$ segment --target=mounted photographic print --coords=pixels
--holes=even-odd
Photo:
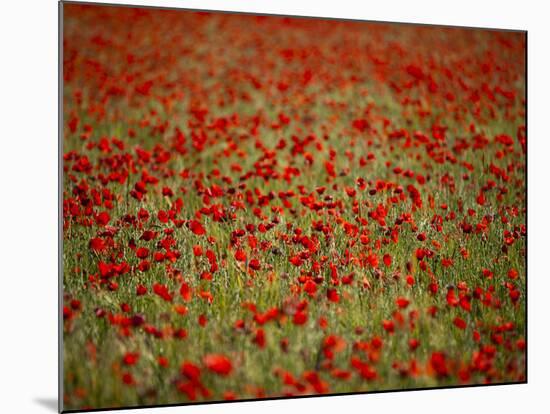
[[[143,407],[526,382],[526,32],[318,18],[261,15],[62,2],[60,6],[60,131],[61,207],[60,308],[61,395],[63,411]]]

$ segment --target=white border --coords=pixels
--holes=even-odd
[[[53,0],[13,0],[3,5],[0,24],[2,47],[0,87],[1,143],[0,181],[2,185],[0,208],[0,275],[2,331],[0,345],[2,392],[0,403],[3,412],[55,412],[57,389],[57,75],[57,2]],[[155,410],[132,410],[124,412],[249,413],[311,412],[330,413],[341,411],[357,412],[482,413],[544,412],[548,404],[550,333],[548,320],[550,287],[547,262],[550,212],[548,196],[548,143],[550,139],[550,125],[548,121],[550,65],[548,47],[550,32],[544,2],[494,1],[465,0],[453,2],[409,0],[366,3],[349,0],[323,3],[315,0],[240,1],[234,0],[162,0],[131,0],[132,4],[281,14],[502,28],[528,30],[529,133],[529,372],[528,385],[413,392],[166,408]],[[114,0],[109,3],[126,3]]]

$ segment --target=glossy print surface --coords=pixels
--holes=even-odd
[[[112,408],[521,382],[526,381],[526,132],[525,33],[493,30],[92,5],[63,4],[62,206],[63,400],[65,410]]]

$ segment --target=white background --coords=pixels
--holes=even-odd
[[[55,412],[57,402],[57,63],[57,2],[53,0],[3,1],[0,17],[1,44],[0,53],[0,302],[0,412]],[[490,413],[547,412],[550,404],[550,322],[549,225],[550,211],[548,199],[550,120],[549,100],[550,13],[544,9],[544,1],[427,1],[415,0],[366,2],[362,1],[340,0],[322,3],[318,0],[283,0],[263,1],[211,0],[147,1],[131,0],[135,4],[316,16],[521,29],[528,29],[529,107],[528,131],[529,137],[529,212],[528,373],[528,385],[523,385],[382,394],[167,408],[125,412],[242,413],[314,412],[318,413],[351,412],[456,413]]]

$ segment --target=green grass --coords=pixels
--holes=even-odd
[[[390,71],[386,84],[377,80],[375,68],[367,59],[354,65],[322,62],[318,72],[334,70],[332,83],[318,79],[283,98],[274,85],[256,90],[248,82],[234,83],[222,75],[196,77],[198,86],[209,92],[207,126],[219,117],[238,114],[241,123],[218,133],[204,127],[211,138],[203,151],[194,150],[190,139],[194,118],[189,109],[195,98],[182,85],[173,88],[184,92],[169,112],[158,96],[107,98],[103,120],[91,111],[106,91],[94,88],[98,79],[78,75],[76,81],[67,82],[64,91],[65,122],[75,115],[80,119],[77,133],[64,128],[63,152],[87,156],[93,168],[89,175],[71,170],[75,162],[66,159],[63,181],[64,198],[85,205],[93,190],[108,190],[114,195],[109,213],[113,236],[105,236],[108,227],[82,223],[107,207],[93,204],[90,215],[73,215],[65,208],[63,239],[63,289],[66,308],[74,298],[82,304],[63,324],[64,409],[113,407],[190,402],[176,385],[185,380],[179,369],[184,360],[201,367],[201,383],[211,394],[196,400],[223,400],[230,391],[239,399],[316,393],[303,375],[313,370],[326,384],[326,392],[339,393],[525,381],[525,352],[516,342],[525,338],[526,240],[520,229],[525,225],[525,155],[515,135],[525,122],[519,98],[509,107],[499,98],[494,119],[485,100],[479,116],[473,115],[465,92],[434,69],[435,78],[458,95],[455,104],[431,97],[423,87],[409,89],[407,96],[432,109],[430,115],[420,116],[390,89],[389,79],[404,83],[402,64],[389,53]],[[236,47],[219,56],[206,44],[198,44],[192,57],[169,59],[171,43],[164,49],[146,37],[138,42],[145,51],[159,49],[167,64],[166,82],[175,82],[187,72],[204,74],[207,65],[197,57],[205,53],[227,62],[226,77],[232,69],[260,77],[263,66],[240,67],[238,59],[255,57],[254,48],[239,54]],[[185,224],[160,223],[156,213],[173,208],[178,197],[184,204],[176,219],[191,220],[207,204],[197,185],[221,187],[225,194],[209,199],[235,215],[235,219],[217,222],[205,214],[200,219],[207,235],[194,235]],[[159,252],[164,230],[171,231],[179,257],[173,262],[152,263],[149,270],[141,272],[131,243]],[[255,272],[235,260],[231,234],[240,228],[275,223],[266,233],[254,232],[259,248],[249,248],[246,235],[240,239],[247,256],[259,259],[261,268]],[[113,278],[119,285],[113,292],[97,278],[99,261],[129,264],[130,272]],[[318,248],[300,268],[288,261],[305,247],[291,240],[299,228]],[[206,354],[224,354],[232,361],[233,371],[226,377],[207,370],[203,361]],[[463,286],[471,301],[471,311],[446,304],[447,288]],[[194,245],[213,250],[219,267],[210,281],[199,278],[210,267],[206,258],[193,256]],[[313,261],[321,262],[316,295],[308,296],[298,278],[310,273]],[[490,141],[483,149],[453,150],[461,138],[473,145],[475,134],[467,130],[470,123]],[[125,330],[109,321],[109,315],[143,316],[146,324]],[[256,189],[263,195],[276,195],[260,212],[267,218],[259,219],[246,200],[248,189],[257,203]],[[330,334],[342,338],[346,345],[330,360],[323,355],[323,342]],[[145,171],[160,182],[147,185],[147,195],[138,202],[130,193]],[[259,313],[277,307],[281,315],[260,327],[245,303],[255,304]],[[301,140],[313,133],[316,138],[303,149],[314,158],[310,164],[303,154],[291,155],[293,134]],[[403,128],[412,136],[418,130],[430,137],[427,143],[388,138],[391,132]],[[317,200],[334,202],[336,207],[313,210],[300,202],[300,189]],[[269,80],[288,70],[302,70],[300,61],[278,63],[263,76]],[[271,166],[279,178],[242,177],[268,161],[272,150]],[[363,379],[350,361],[358,356],[378,373],[374,380]],[[352,120],[362,117],[366,105],[373,106],[367,117],[375,132],[353,131]],[[449,375],[435,375],[430,359],[435,352],[444,352]],[[67,24],[68,52],[82,42],[73,25],[79,20],[76,13]],[[294,304],[306,300],[308,320],[303,326],[293,324]],[[187,154],[181,155],[171,147],[176,126],[185,133]],[[354,273],[352,284],[332,286],[329,262],[337,266],[339,278]],[[217,106],[218,95],[229,95],[232,88],[252,97]],[[525,85],[511,79],[516,66],[504,69],[505,85],[522,95]],[[480,47],[472,52],[478,60],[497,40],[479,33]],[[125,182],[102,184],[100,177],[114,171],[129,173]],[[496,155],[505,148],[493,139],[501,133],[514,137],[514,143],[501,159]],[[415,40],[392,30],[384,36],[388,50],[393,40],[409,45]],[[175,298],[171,304],[152,292],[154,283],[166,285]],[[397,297],[410,299],[401,327],[395,314]],[[407,187],[410,183],[420,191],[423,206],[413,210]],[[368,216],[379,204],[387,208],[386,227]],[[425,272],[415,254],[420,247],[434,251]],[[88,246],[94,236],[114,243],[100,254]],[[135,216],[143,207],[152,218],[132,226],[123,217]],[[169,123],[165,133],[138,124],[141,119]],[[444,142],[431,138],[431,126],[439,123],[447,127]],[[87,146],[107,136],[113,150],[107,153]],[[193,298],[187,303],[178,293],[183,279],[193,288]],[[117,51],[104,49],[93,57],[107,66]],[[277,372],[290,372],[304,387],[285,385]],[[490,179],[497,185],[485,193],[486,203],[481,207],[475,198]],[[281,112],[292,117],[290,124],[278,129],[271,127]],[[463,48],[447,60],[436,53],[442,67],[465,57]],[[348,87],[335,86],[350,73],[364,78]],[[515,242],[503,251],[504,231],[519,232]],[[122,359],[127,352],[139,352],[139,359],[134,366],[125,366]],[[380,352],[359,349],[376,337],[382,340]],[[257,328],[265,329],[266,345],[261,349],[253,340]],[[77,198],[73,190],[80,181],[88,183],[87,197]],[[377,180],[389,182],[392,188],[369,195]],[[359,262],[372,252],[380,259],[378,268]],[[489,305],[473,297],[476,288],[493,296]],[[507,182],[490,173],[490,164],[508,172]],[[339,292],[339,303],[327,301],[326,290],[333,286]],[[351,372],[347,381],[330,375],[334,367]],[[324,164],[332,155],[337,177],[329,177]],[[140,162],[136,147],[154,154],[150,162]],[[139,239],[145,230],[158,231],[158,238],[147,242]],[[483,233],[474,231],[485,215],[493,220]],[[277,195],[290,189],[295,193],[286,207]],[[79,139],[84,124],[94,126],[90,139]],[[288,182],[282,177],[288,166],[300,172]],[[326,48],[345,35],[337,30],[328,37]],[[417,372],[400,373],[395,364],[407,367],[417,363]],[[468,235],[459,227],[464,218],[475,227]],[[395,320],[393,335],[383,329],[383,320]],[[145,332],[147,324],[164,333],[162,339]],[[155,153],[170,152],[168,162],[155,162]],[[429,45],[421,44],[424,64],[432,54]],[[212,37],[221,36],[214,25],[201,28]],[[361,167],[359,158],[373,152],[376,158]],[[255,138],[250,129],[256,114],[261,118]],[[397,167],[415,172],[412,178],[392,172]],[[508,295],[512,285],[521,294],[515,304]],[[443,218],[440,232],[431,224],[435,214]],[[414,223],[395,224],[397,219],[409,213]],[[464,331],[452,324],[457,316],[467,322]],[[430,293],[431,272],[439,287],[438,293]],[[326,235],[314,228],[317,221],[331,229]],[[432,150],[445,152],[445,162],[437,162]],[[347,234],[344,222],[357,226],[357,234]],[[188,337],[179,340],[171,333],[184,328]],[[394,259],[388,269],[381,260],[387,252]],[[200,290],[212,293],[212,304],[199,296]],[[121,378],[130,372],[136,382],[128,386]],[[360,232],[371,237],[367,246],[358,241]],[[137,285],[147,286],[148,294],[136,296]],[[354,200],[345,193],[346,186],[358,190]],[[162,196],[163,186],[174,190],[174,197]],[[420,340],[417,350],[410,351],[409,339]],[[357,187],[358,177],[369,183],[364,191]],[[113,145],[112,136],[124,142],[123,150]],[[303,34],[296,34],[298,42],[314,42]],[[84,91],[81,104],[73,97],[76,90]],[[164,73],[162,66],[152,64],[151,73]],[[156,358],[164,356],[170,364],[162,368]],[[176,311],[177,304],[188,307],[185,316]],[[518,279],[510,280],[508,270],[517,269]],[[275,149],[280,139],[286,139],[286,149]],[[205,328],[198,324],[200,314],[208,318]],[[443,267],[442,258],[453,259],[453,266]],[[493,271],[492,279],[482,276],[483,268]],[[244,320],[245,330],[233,327],[237,320]],[[108,165],[116,159],[125,160],[114,169]],[[427,178],[424,185],[415,180],[417,173]],[[393,190],[398,186],[403,187],[403,200]],[[500,333],[499,327],[511,322],[514,326]],[[464,75],[470,83],[482,74]],[[129,304],[132,310],[124,314],[120,304]],[[347,109],[335,108],[330,102],[344,103]],[[391,241],[391,230],[398,232],[398,242]],[[412,287],[405,282],[408,274],[415,278]],[[327,186],[322,196],[315,193],[319,186]],[[427,311],[434,306],[439,310],[434,317]],[[119,33],[107,24],[113,39]],[[480,342],[473,340],[474,330],[480,333]],[[418,233],[425,233],[426,241],[417,240]],[[319,319],[326,319],[326,328],[320,328]],[[179,174],[184,170],[191,172],[187,179]],[[253,36],[243,28],[243,39]],[[275,49],[274,38],[265,44]],[[455,186],[442,182],[446,176]],[[383,117],[392,121],[384,127]],[[137,136],[127,135],[131,127]],[[453,211],[455,218],[444,218]]]

